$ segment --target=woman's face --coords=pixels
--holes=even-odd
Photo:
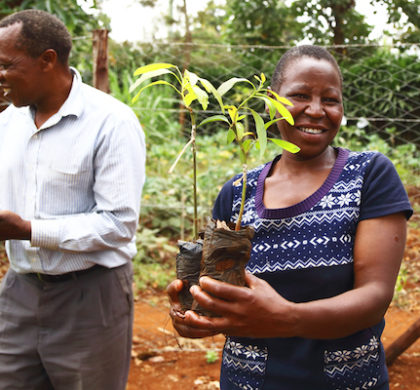
[[[306,159],[318,156],[325,151],[336,135],[340,127],[343,115],[342,90],[340,76],[333,64],[325,60],[320,60],[305,56],[290,62],[285,69],[282,83],[276,92],[281,96],[286,97],[293,103],[293,107],[288,108],[294,119],[294,126],[289,125],[285,120],[277,122],[282,138],[299,146],[302,150],[295,156]]]

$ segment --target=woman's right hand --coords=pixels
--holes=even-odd
[[[180,336],[190,338],[199,338],[213,336],[219,333],[219,332],[213,330],[194,327],[194,323],[199,321],[200,316],[194,312],[190,310],[183,312],[180,305],[179,294],[183,288],[183,281],[177,279],[168,284],[167,291],[170,303],[170,310],[169,314],[172,320],[173,326]]]

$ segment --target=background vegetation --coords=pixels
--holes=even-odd
[[[148,88],[136,104],[132,105],[129,87],[134,82],[133,73],[137,67],[154,62],[168,62],[198,73],[216,86],[233,76],[250,78],[263,71],[269,77],[282,53],[289,47],[302,42],[309,42],[327,46],[339,61],[344,77],[345,114],[347,119],[335,143],[354,150],[372,149],[381,151],[393,161],[414,200],[414,206],[419,212],[420,164],[420,68],[419,53],[420,31],[420,0],[369,0],[374,5],[386,6],[388,21],[394,28],[385,41],[375,41],[368,37],[372,28],[356,10],[354,0],[277,1],[273,0],[228,0],[221,6],[210,0],[205,10],[195,15],[190,15],[187,0],[168,0],[168,11],[164,21],[169,27],[166,39],[149,42],[109,42],[109,58],[111,93],[119,99],[132,106],[140,120],[147,135],[147,181],[143,193],[141,220],[138,236],[138,254],[135,259],[136,281],[139,288],[153,287],[162,289],[174,277],[176,240],[191,236],[192,220],[192,175],[188,152],[178,165],[174,174],[169,175],[168,170],[189,136],[189,125],[183,108],[171,89],[166,87]],[[71,61],[81,72],[85,81],[92,82],[91,34],[95,28],[109,28],[109,17],[101,13],[101,0],[6,0],[0,2],[0,18],[19,9],[30,8],[43,9],[56,14],[66,23],[74,38],[74,48]],[[202,129],[198,135],[199,172],[198,181],[199,211],[202,227],[210,214],[212,204],[223,183],[241,169],[239,161],[231,146],[225,146],[225,130],[215,123]],[[271,143],[262,161],[256,153],[251,156],[251,167],[272,159],[279,151]],[[242,92],[236,88],[228,98],[234,102]],[[144,5],[154,7],[157,0],[137,0]],[[411,222],[411,228],[419,229],[419,220],[416,215]],[[262,112],[263,107],[256,105],[255,110]],[[218,111],[216,103],[210,110]],[[407,280],[406,272],[400,281]]]

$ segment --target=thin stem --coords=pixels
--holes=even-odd
[[[241,227],[241,223],[244,209],[246,196],[247,176],[247,164],[243,164],[242,185],[242,189],[241,204],[238,219],[235,226],[235,231],[239,231]]]
[[[189,108],[191,120],[191,127],[192,125],[191,134],[192,155],[193,157],[193,197],[194,213],[193,234],[194,240],[198,240],[198,223],[197,188],[197,161],[196,154],[197,150],[196,145],[196,124],[195,115],[191,108]]]

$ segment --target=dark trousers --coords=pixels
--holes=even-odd
[[[65,281],[43,282],[35,276],[21,275],[10,269],[3,280],[0,289],[0,390],[125,390],[127,381],[130,361],[133,317],[132,268],[130,264],[112,269],[97,266],[94,270]]]

